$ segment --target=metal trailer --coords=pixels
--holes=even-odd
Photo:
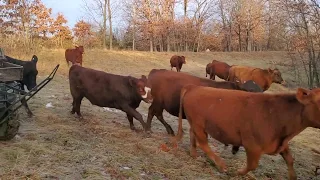
[[[0,47],[0,140],[9,140],[13,138],[17,133],[19,129],[20,124],[19,119],[19,114],[17,111],[22,105],[21,101],[24,97],[27,101],[31,98],[45,86],[53,79],[59,67],[59,64],[54,68],[50,75],[41,82],[31,90],[27,92],[20,88],[21,86],[20,82],[23,78],[23,66],[18,65],[7,62],[3,52]]]

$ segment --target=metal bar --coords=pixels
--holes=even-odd
[[[29,96],[26,100],[26,102],[32,97],[39,91],[47,84],[53,79],[59,67],[59,64],[58,64],[46,79],[45,79],[39,84],[30,90],[29,92],[25,94],[13,103],[3,111],[0,115],[0,120],[2,119],[4,120],[0,121],[0,125],[4,123],[7,119],[8,118],[3,118],[4,114],[10,109],[24,98],[27,96]],[[20,105],[12,110],[11,113],[13,113],[22,106],[22,102]],[[35,90],[36,89],[38,90]]]

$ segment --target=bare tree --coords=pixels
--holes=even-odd
[[[109,27],[109,49],[112,49],[113,45],[113,36],[112,17],[112,11],[111,4],[110,0],[92,0],[92,2],[88,0],[83,0],[84,2],[84,8],[92,21],[99,25],[101,27],[103,48],[106,48],[107,26],[107,21],[108,19]]]

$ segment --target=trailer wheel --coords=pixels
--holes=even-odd
[[[20,126],[20,122],[18,120],[18,114],[16,113],[12,113],[8,118],[10,119],[5,123],[0,126],[0,134],[3,136],[0,136],[0,140],[3,141],[11,140],[11,139],[15,137],[15,136],[18,132]]]

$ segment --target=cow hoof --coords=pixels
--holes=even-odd
[[[75,115],[75,117],[82,120],[83,118],[83,116],[81,115]]]
[[[130,128],[133,132],[134,131],[137,129],[133,126],[130,126]]]
[[[30,118],[34,116],[33,113],[28,113],[28,117]]]
[[[198,157],[198,153],[195,151],[191,151],[193,152],[190,152],[191,157],[195,159]]]
[[[70,111],[71,114],[75,114],[75,111]]]
[[[219,171],[222,172],[227,172],[227,168],[224,162],[222,160],[218,162],[217,165],[219,167]]]
[[[148,132],[144,132],[143,135],[144,138],[151,138],[151,134]]]
[[[238,176],[239,175],[243,175],[247,174],[247,168],[243,168],[238,170],[237,171]]]

